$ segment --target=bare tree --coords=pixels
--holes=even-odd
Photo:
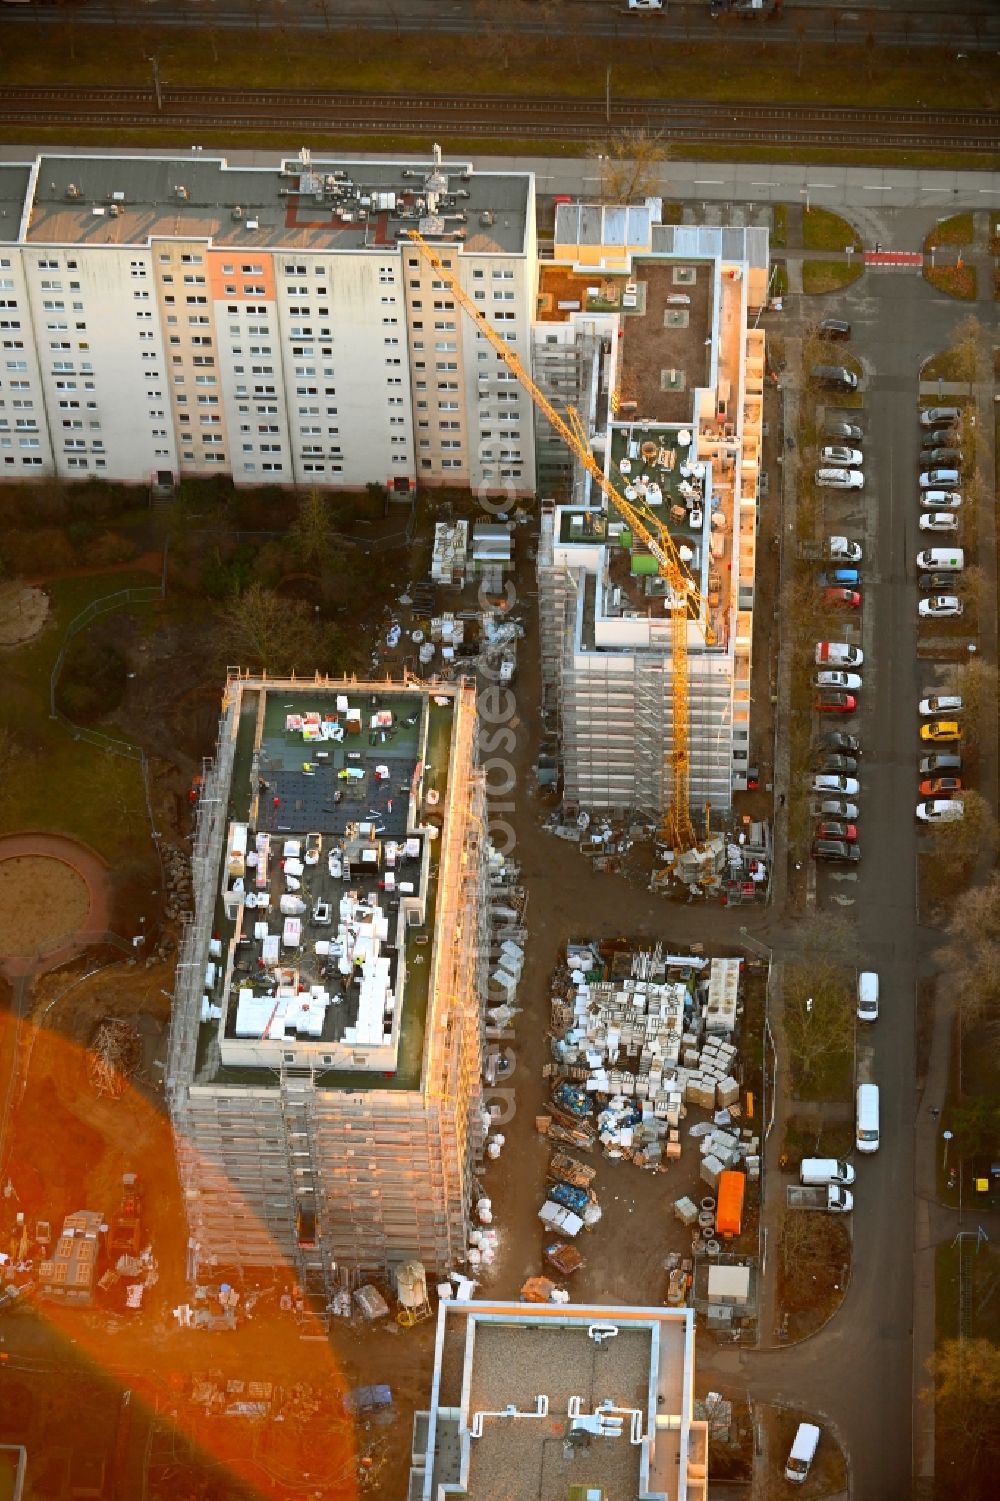
[[[973,1024],[984,1021],[995,1023],[1000,1017],[1000,875],[994,873],[987,882],[961,893],[956,899],[947,928],[948,940],[939,952],[939,958],[945,967],[964,1023]]]
[[[981,1458],[987,1458],[1000,1428],[1000,1346],[987,1339],[953,1339],[942,1341],[927,1364],[933,1386],[921,1392],[922,1400],[934,1404],[936,1420],[959,1446],[963,1464],[967,1471],[974,1469]]]
[[[783,977],[783,1026],[795,1076],[800,1083],[811,1079],[824,1057],[851,1048],[854,1034],[854,1019],[851,993],[843,970],[811,958],[808,963],[786,965]]]
[[[970,747],[978,746],[987,738],[994,737],[997,720],[997,701],[998,673],[996,665],[976,656],[949,671],[948,692],[960,695],[963,702],[962,716],[963,738]]]
[[[669,160],[672,148],[662,135],[641,130],[612,133],[606,141],[597,145],[593,154],[598,156],[601,197],[609,202],[626,204],[663,190],[667,181],[661,170],[663,164]]]
[[[963,602],[966,613],[971,614],[975,620],[979,618],[986,603],[991,588],[984,569],[979,565],[974,565],[964,571],[958,582],[957,591]]]
[[[996,823],[990,806],[982,795],[970,788],[962,793],[965,814],[960,820],[940,823],[932,826],[930,833],[931,852],[947,877],[957,880],[968,876],[978,855],[991,858],[997,847],[998,832]]]
[[[304,566],[320,572],[331,564],[335,548],[335,544],[328,503],[315,486],[300,500],[297,516],[290,530],[291,545],[297,557]]]
[[[949,1123],[953,1131],[957,1150],[962,1159],[985,1155],[993,1158],[1000,1147],[1000,1101],[993,1096],[963,1096],[950,1112]]]
[[[985,377],[988,353],[988,347],[984,327],[975,315],[969,314],[957,324],[952,351],[955,356],[955,378],[970,384]]]
[[[284,597],[255,583],[242,594],[231,597],[218,613],[219,642],[227,661],[237,661],[277,673],[327,671],[339,665],[338,643],[329,628],[317,622],[314,610],[301,601]]]

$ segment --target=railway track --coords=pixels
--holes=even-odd
[[[299,129],[391,132],[434,129],[506,137],[572,138],[581,131],[648,129],[686,140],[726,141],[751,139],[759,143],[990,151],[1000,148],[1000,118],[986,111],[858,110],[834,107],[804,108],[628,99],[606,100],[512,98],[508,96],[443,97],[185,89],[163,87],[158,108],[153,90],[138,88],[51,88],[0,87],[0,120],[7,123],[86,124],[103,126],[222,125],[238,129],[279,129],[295,124]]]

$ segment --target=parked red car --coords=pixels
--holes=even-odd
[[[850,843],[856,842],[858,835],[856,824],[833,820],[820,822],[816,830],[816,839],[825,839],[840,840]]]
[[[825,690],[818,695],[814,705],[816,712],[821,713],[854,713],[857,708],[857,700],[856,695],[839,690]]]
[[[931,798],[945,797],[963,790],[962,780],[957,777],[951,777],[930,778],[922,780],[919,785],[920,797]]]
[[[827,587],[823,591],[823,603],[828,607],[849,610],[861,609],[862,599],[861,592],[855,589]]]

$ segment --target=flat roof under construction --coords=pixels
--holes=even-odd
[[[430,981],[436,950],[436,881],[447,814],[456,690],[451,684],[425,690],[392,684],[280,683],[243,679],[230,682],[229,693],[235,696],[235,750],[225,809],[226,834],[215,875],[215,915],[205,963],[197,1081],[268,1086],[284,1068],[305,1069],[327,1087],[386,1087],[418,1088]]]

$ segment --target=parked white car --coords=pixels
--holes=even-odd
[[[922,507],[930,509],[955,509],[960,507],[962,503],[962,496],[959,491],[949,490],[929,490],[922,493],[920,497],[920,503]]]
[[[945,426],[960,421],[962,416],[962,409],[957,406],[937,406],[923,410],[920,414],[920,422],[922,426],[929,427]]]
[[[860,470],[840,467],[824,468],[816,469],[814,479],[816,485],[821,488],[844,489],[851,490],[863,488],[864,482],[863,474]]]
[[[952,488],[960,483],[961,477],[958,469],[951,467],[944,467],[927,470],[921,473],[919,477],[919,485],[921,489],[945,488]]]
[[[961,712],[963,708],[963,701],[960,695],[932,695],[919,700],[919,712],[921,716],[940,717],[946,718]]]
[[[916,817],[918,821],[926,823],[956,822],[964,819],[964,803],[961,798],[954,799],[939,799],[929,800],[919,803],[916,808]]]
[[[835,465],[839,467],[860,467],[863,463],[863,455],[861,451],[847,446],[834,445],[822,447],[820,457],[823,462]]]
[[[857,795],[860,791],[860,783],[858,779],[844,775],[828,774],[814,774],[811,780],[811,790],[818,793],[829,794],[851,797]]]
[[[854,692],[860,690],[862,686],[862,677],[858,673],[839,670],[826,670],[815,673],[813,679],[813,686],[823,688],[836,688]]]
[[[938,595],[919,600],[918,611],[919,615],[924,618],[938,618],[957,617],[963,614],[963,603],[956,595]]]
[[[866,1022],[873,1022],[877,1020],[879,1011],[879,977],[876,971],[863,971],[858,974],[856,1014],[859,1020]]]
[[[945,511],[936,511],[920,515],[919,526],[921,531],[942,532],[958,532],[958,519],[953,513]]]

